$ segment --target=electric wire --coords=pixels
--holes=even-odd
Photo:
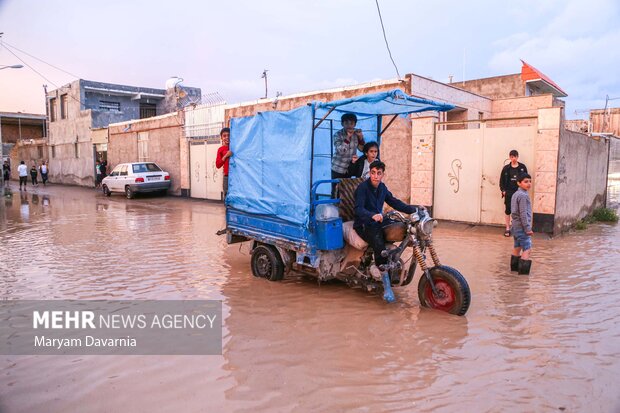
[[[382,29],[383,35],[389,55],[390,58],[393,64],[397,74],[399,80],[401,80],[401,77],[399,71],[395,62],[392,56],[392,55],[388,42],[381,13],[379,5],[378,0],[375,0]]]
[[[7,48],[5,49],[19,60],[25,65],[45,80],[58,88],[58,86],[53,82],[47,78],[45,76],[35,69],[20,57],[16,54],[15,54],[11,49]]]
[[[3,45],[9,47],[22,53],[53,68],[71,76],[77,79],[81,78],[80,77],[63,69],[43,60],[31,54],[3,41]]]
[[[30,65],[19,56],[15,53],[9,47],[5,47],[5,49],[19,60],[25,65],[37,74],[42,78],[51,84],[57,88],[55,89],[60,89],[61,87],[57,85],[57,84],[46,77]],[[82,104],[79,100],[70,94],[67,94],[70,98],[74,100],[79,104],[80,104],[80,110]]]

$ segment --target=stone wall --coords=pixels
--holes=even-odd
[[[525,95],[525,84],[522,80],[520,74],[513,74],[511,75],[507,75],[452,83],[450,85],[454,86],[467,91],[494,99],[499,99],[520,97]]]
[[[558,165],[557,161],[561,120],[561,108],[545,108],[538,110],[538,133],[535,140],[534,146],[535,158],[534,165],[529,167],[529,172],[532,177],[535,190],[534,197],[532,201],[534,231],[552,233],[553,229],[556,200],[556,184]]]
[[[557,196],[554,225],[554,234],[558,234],[568,229],[576,222],[592,212],[596,208],[604,205],[607,181],[608,161],[608,142],[604,139],[596,139],[580,133],[566,130],[561,130],[559,144],[557,186]]]
[[[539,113],[538,110],[542,108],[550,108],[554,107],[554,100],[552,94],[544,95],[494,100],[492,104],[492,112],[491,119],[521,118],[530,117],[538,117]],[[500,127],[523,126],[528,126],[536,123],[536,119],[531,120],[521,119],[510,119],[508,120],[500,120],[490,123],[487,127]]]
[[[426,117],[412,118],[412,146],[411,169],[411,202],[415,204],[419,204],[427,206],[433,206],[434,166],[434,145],[436,116],[430,116]]]

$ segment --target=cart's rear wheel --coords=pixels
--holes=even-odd
[[[254,276],[267,279],[271,281],[278,281],[283,279],[284,271],[284,265],[277,249],[269,245],[259,245],[252,251],[251,264],[252,272]]]

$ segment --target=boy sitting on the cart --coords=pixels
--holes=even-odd
[[[387,263],[387,258],[382,256],[381,252],[385,249],[385,241],[382,227],[390,223],[383,220],[383,206],[385,202],[393,208],[398,211],[410,214],[415,212],[417,207],[412,205],[408,205],[393,196],[382,181],[385,170],[385,164],[380,161],[374,161],[370,166],[370,177],[359,185],[355,192],[355,213],[354,228],[358,235],[372,247],[374,253],[375,265],[379,266]],[[381,276],[384,287],[383,299],[389,303],[394,301],[395,297],[391,287],[391,281],[388,272],[384,271]]]

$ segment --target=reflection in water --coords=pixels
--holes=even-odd
[[[0,291],[3,299],[218,299],[223,301],[223,354],[219,356],[163,356],[3,357],[3,374],[0,380],[0,411],[253,411],[560,411],[611,411],[619,402],[615,384],[620,380],[620,307],[615,304],[620,288],[616,275],[620,256],[619,225],[592,225],[586,232],[574,233],[552,240],[537,235],[534,240],[534,268],[529,278],[507,271],[512,240],[502,238],[496,229],[442,223],[437,230],[436,244],[443,262],[464,272],[472,288],[473,302],[467,317],[456,317],[418,307],[416,281],[408,288],[397,293],[400,302],[386,306],[379,298],[337,283],[319,284],[300,275],[275,283],[251,277],[247,244],[227,246],[224,238],[213,234],[225,225],[222,205],[174,198],[146,197],[130,200],[115,196],[108,198],[87,189],[50,187],[33,194],[5,194],[0,207]]]

